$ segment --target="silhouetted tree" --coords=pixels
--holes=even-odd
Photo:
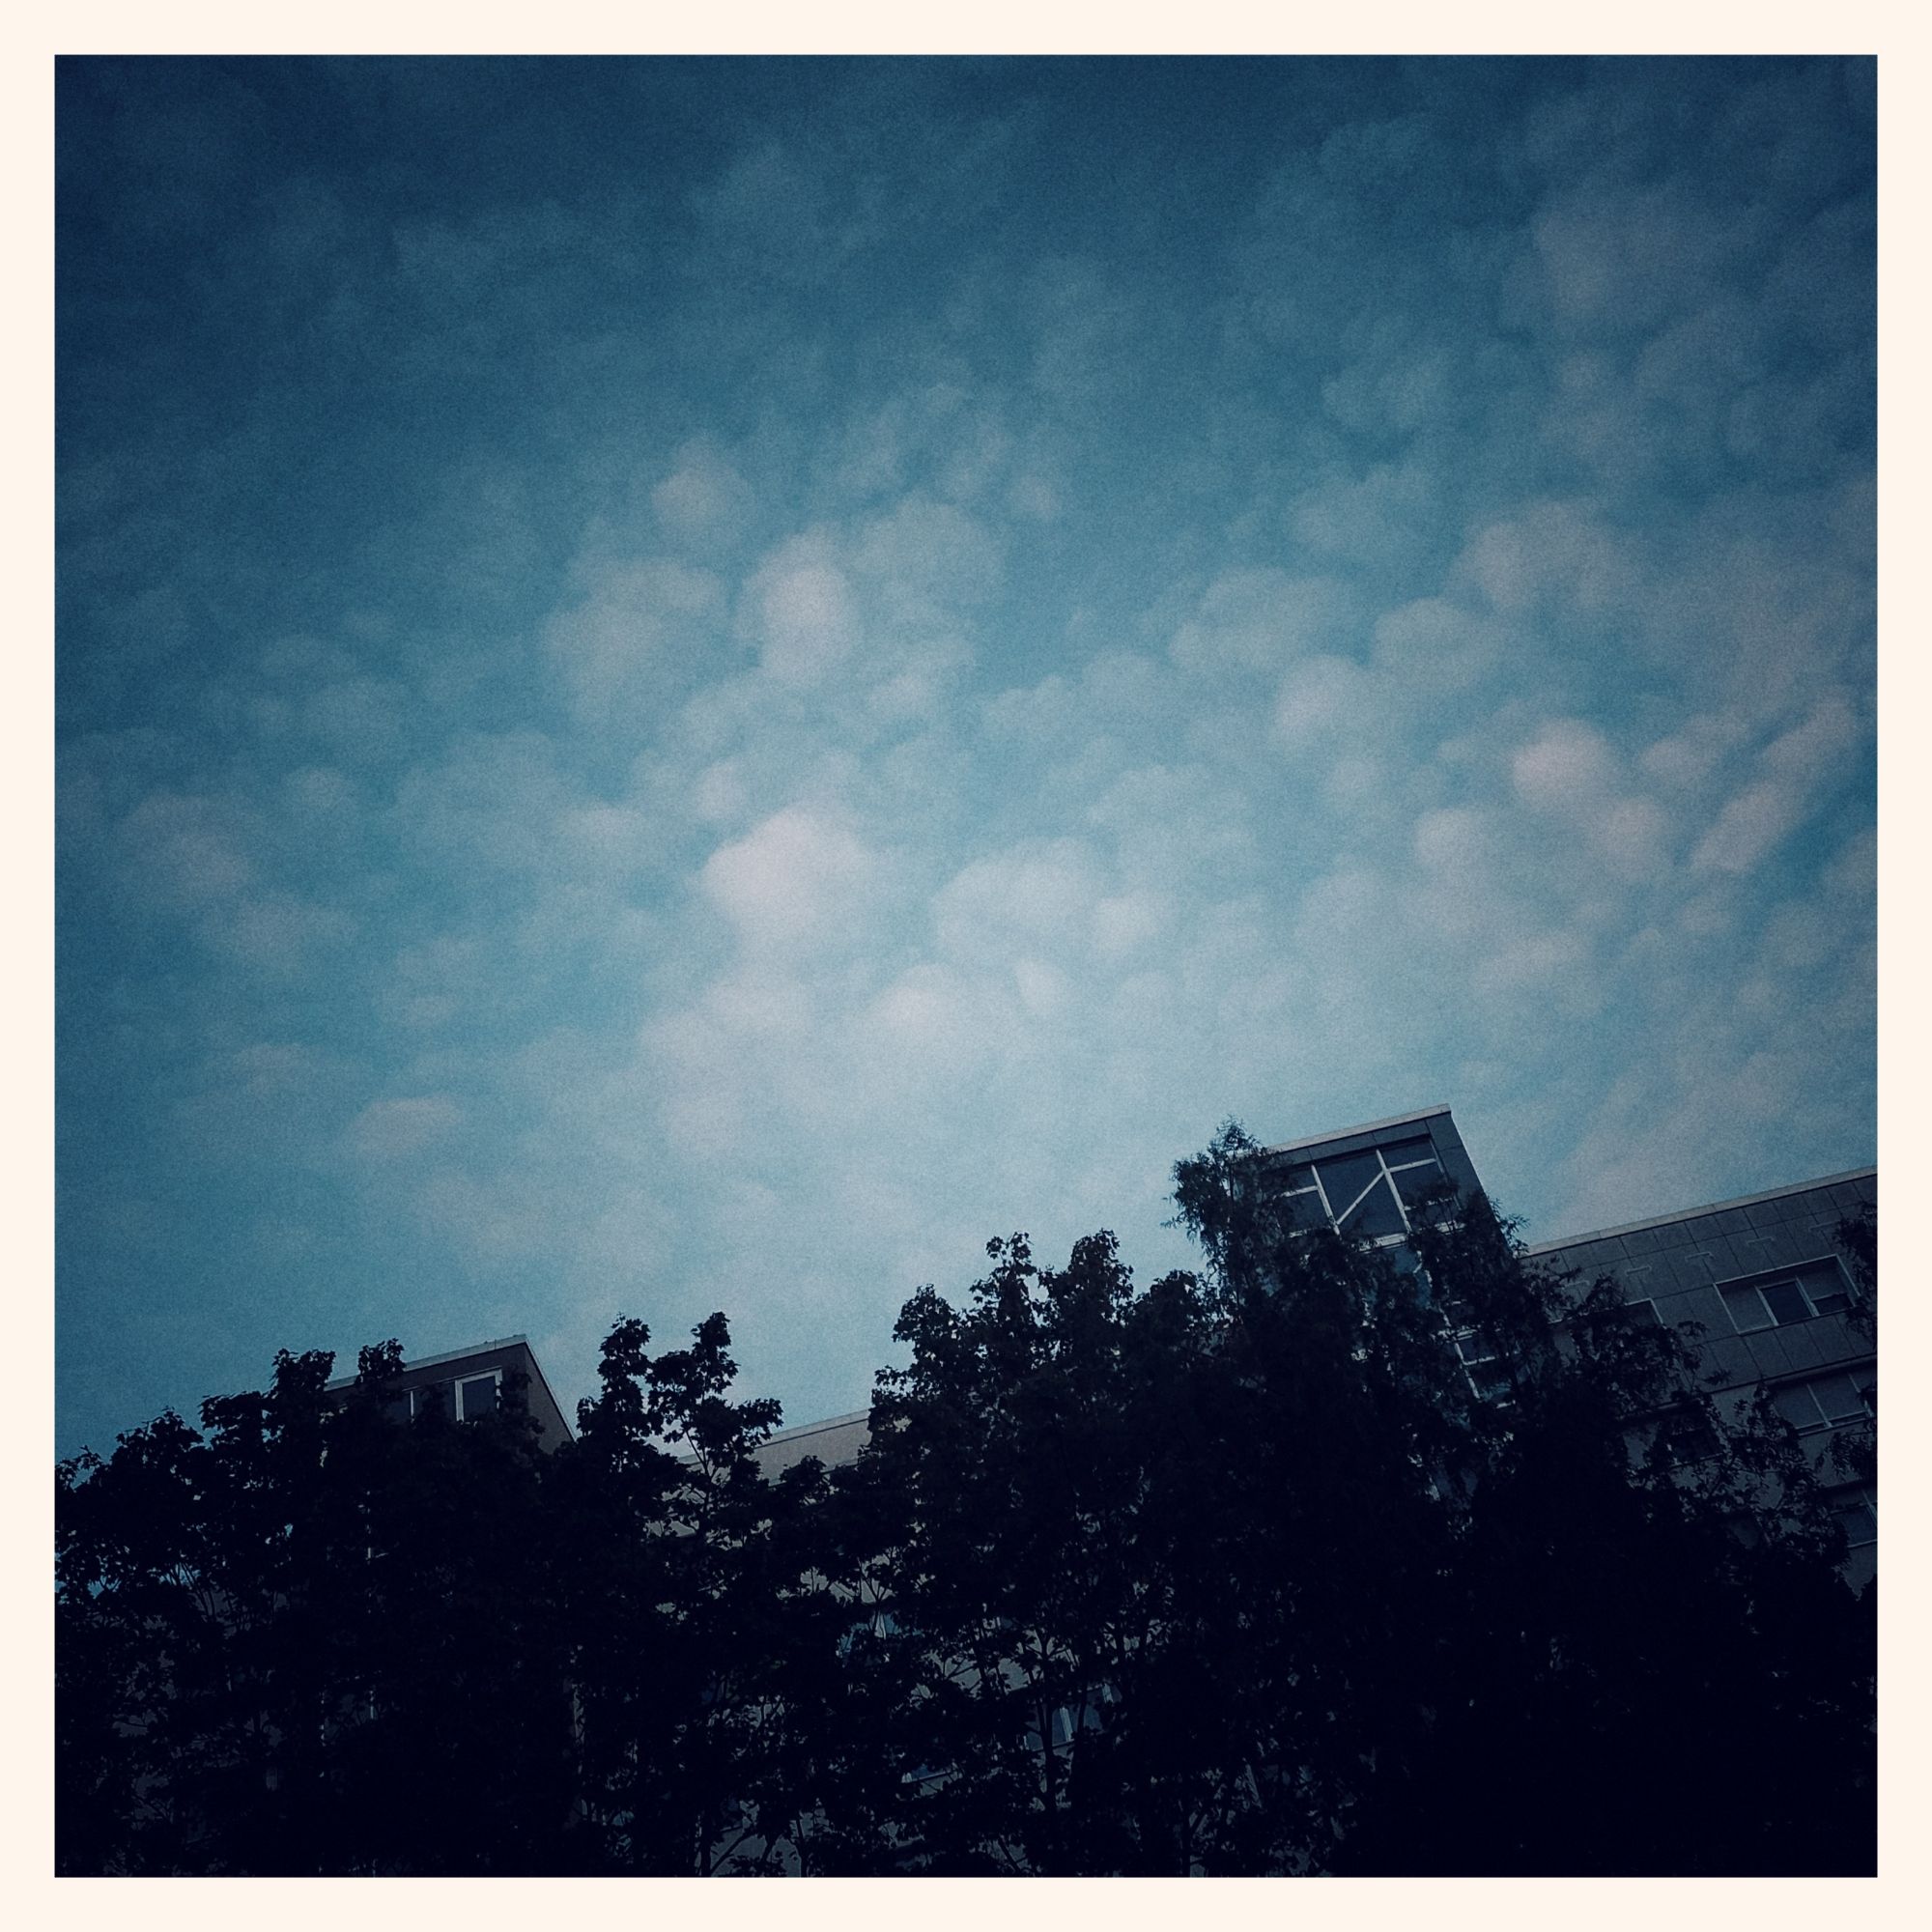
[[[768,1483],[754,1454],[781,1419],[776,1401],[730,1399],[735,1371],[724,1316],[715,1314],[694,1330],[693,1347],[651,1357],[643,1322],[620,1321],[602,1350],[600,1395],[581,1406],[579,1440],[558,1455],[554,1538],[572,1610],[570,1670],[577,1699],[586,1833],[598,1869],[702,1876],[782,1869],[785,1835],[798,1811],[797,1727],[787,1687],[815,1633],[838,1615],[810,1576],[813,1552],[796,1523],[821,1483],[816,1463]]]
[[[641,1321],[613,1327],[575,1442],[544,1457],[518,1389],[483,1421],[396,1420],[397,1345],[363,1350],[353,1388],[327,1391],[327,1356],[280,1356],[267,1391],[209,1401],[198,1432],[171,1414],[57,1470],[58,1861],[65,1872],[440,1873],[1823,1873],[1872,1869],[1872,1612],[1839,1581],[1843,1538],[1804,1446],[1764,1396],[1725,1407],[1699,1385],[1689,1337],[1635,1318],[1618,1288],[1539,1268],[1485,1201],[1444,1198],[1406,1243],[1365,1248],[1297,1219],[1262,1151],[1234,1125],[1176,1173],[1176,1208],[1205,1260],[1141,1290],[1106,1233],[1077,1242],[1063,1269],[1038,1264],[1024,1234],[988,1244],[989,1270],[957,1306],[923,1288],[898,1318],[907,1363],[877,1378],[868,1447],[853,1467],[762,1470],[778,1404],[738,1398],[724,1316],[656,1356]]]
[[[554,1600],[541,1572],[537,1456],[519,1390],[509,1388],[500,1414],[461,1428],[433,1411],[400,1425],[383,1407],[400,1357],[393,1344],[363,1352],[359,1381],[343,1404],[324,1395],[330,1357],[279,1355],[270,1389],[204,1404],[204,1435],[171,1414],[122,1438],[111,1459],[83,1456],[60,1466],[57,1505],[57,1699],[64,1789],[57,1857],[66,1871],[256,1873],[531,1871],[550,1867],[571,1801],[568,1710]]]

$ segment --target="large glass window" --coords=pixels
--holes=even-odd
[[[1287,1170],[1284,1193],[1304,1218],[1325,1217],[1338,1231],[1352,1236],[1387,1241],[1408,1233],[1414,1212],[1444,1188],[1445,1176],[1427,1136],[1338,1156]]]

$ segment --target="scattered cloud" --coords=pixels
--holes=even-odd
[[[1868,67],[1788,61],[1242,65],[1213,130],[1136,71],[821,63],[765,93],[727,69],[371,69],[383,116],[219,62],[63,75],[64,114],[88,154],[63,199],[90,237],[62,475],[62,1117],[88,1192],[64,1210],[62,1301],[110,1334],[138,1254],[236,1302],[265,1256],[276,1281],[154,1405],[261,1373],[290,1317],[455,1347],[484,1320],[535,1333],[568,1402],[620,1307],[670,1337],[717,1305],[733,1313],[747,1381],[805,1415],[857,1406],[910,1288],[969,1280],[993,1231],[1029,1225],[1043,1252],[1108,1223],[1144,1271],[1189,1258],[1163,1219],[1167,1170],[1231,1113],[1272,1139],[1446,1097],[1487,1177],[1543,1236],[1853,1164],[1870,1153],[1875,905],[1872,195]],[[298,166],[265,136],[260,88],[326,131]],[[376,126],[424,129],[420,154],[390,156]]]

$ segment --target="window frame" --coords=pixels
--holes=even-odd
[[[1857,1427],[1874,1420],[1874,1414],[1857,1372],[1851,1369],[1835,1368],[1821,1374],[1817,1373],[1770,1384],[1774,1407],[1778,1415],[1803,1438],[1846,1427]],[[1835,1377],[1851,1383],[1860,1404],[1859,1409],[1834,1416],[1828,1409],[1816,1391],[1818,1385]],[[1794,1421],[1776,1403],[1779,1396],[1791,1396],[1801,1393],[1809,1398],[1817,1420],[1801,1424]]]
[[[1303,1184],[1282,1188],[1283,1200],[1298,1200],[1312,1195],[1332,1231],[1345,1235],[1344,1221],[1363,1205],[1378,1186],[1385,1187],[1397,1209],[1402,1225],[1398,1232],[1368,1237],[1379,1245],[1406,1238],[1416,1225],[1395,1177],[1432,1167],[1441,1183],[1454,1183],[1431,1136],[1412,1136],[1406,1144],[1396,1144],[1392,1151],[1409,1152],[1419,1145],[1427,1151],[1401,1163],[1392,1164],[1387,1156],[1391,1150],[1378,1143],[1366,1148],[1288,1162],[1284,1178],[1300,1173],[1308,1177]],[[1337,1162],[1373,1155],[1378,1172],[1338,1211],[1331,1200],[1320,1168],[1321,1161]]]
[[[1738,1337],[1763,1334],[1849,1311],[1855,1298],[1856,1290],[1837,1256],[1821,1256],[1794,1264],[1712,1283]],[[1768,1298],[1767,1291],[1788,1285],[1797,1291],[1807,1312],[1786,1321],[1778,1319]],[[1732,1297],[1754,1293],[1767,1319],[1747,1326],[1741,1321]],[[1829,1268],[1835,1284],[1823,1298],[1814,1291],[1819,1274]],[[1820,1299],[1839,1298],[1838,1307],[1820,1307]]]
[[[1876,1520],[1876,1497],[1869,1489],[1861,1487],[1850,1492],[1840,1492],[1832,1499],[1832,1508],[1842,1526],[1846,1516],[1861,1507],[1870,1521],[1870,1534],[1854,1538],[1848,1527],[1846,1531],[1848,1551],[1875,1546],[1877,1541]]]
[[[493,1414],[500,1412],[503,1371],[499,1368],[490,1368],[451,1377],[451,1382],[455,1400],[456,1420],[460,1422],[482,1420],[482,1416],[472,1417],[464,1412],[465,1403],[464,1391],[471,1383],[489,1379],[492,1385],[493,1398],[491,1407],[484,1413]]]

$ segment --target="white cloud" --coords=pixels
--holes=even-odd
[[[762,565],[750,584],[752,619],[765,671],[781,685],[802,689],[818,683],[849,654],[857,640],[858,617],[847,578],[832,559],[830,541],[821,533],[794,537],[780,547]]]
[[[1512,778],[1518,795],[1536,809],[1571,816],[1589,816],[1602,810],[1618,783],[1617,758],[1601,733],[1579,720],[1568,719],[1551,722],[1530,744],[1518,751],[1512,762]]]
[[[1175,916],[1173,902],[1166,894],[1142,890],[1134,890],[1098,900],[1093,908],[1093,942],[1095,952],[1105,961],[1119,961],[1162,938],[1173,926]]]
[[[1375,699],[1369,677],[1353,663],[1330,655],[1306,659],[1293,668],[1281,683],[1273,713],[1273,730],[1278,740],[1292,750],[1304,750],[1353,726],[1370,727],[1374,722]]]
[[[1216,578],[1203,594],[1194,614],[1176,631],[1169,649],[1175,662],[1192,671],[1223,670],[1270,672],[1348,635],[1355,617],[1354,598],[1338,581],[1327,578],[1296,578],[1275,567],[1229,571]]]
[[[588,595],[574,608],[554,617],[545,629],[545,645],[569,689],[581,721],[590,724],[649,722],[634,715],[665,683],[665,672],[700,659],[723,603],[722,586],[712,575],[673,561],[656,560],[606,565],[597,571]]]
[[[1509,517],[1487,525],[1471,535],[1452,572],[1452,578],[1471,583],[1503,614],[1521,615],[1546,607],[1590,613],[1604,611],[1634,597],[1640,582],[1631,544],[1611,531],[1586,504],[1548,500],[1529,504]]]
[[[933,917],[940,949],[956,957],[1009,957],[1021,952],[1077,952],[1098,895],[1098,870],[1088,847],[1079,840],[1029,841],[968,865],[948,881],[933,900]]]
[[[730,920],[744,945],[764,950],[812,947],[852,937],[865,911],[867,894],[876,874],[875,857],[840,819],[827,811],[794,804],[764,819],[742,838],[717,849],[704,864],[698,880],[704,894]]]
[[[749,518],[753,505],[751,491],[743,478],[711,443],[697,439],[678,450],[673,470],[651,490],[652,509],[668,535],[693,543],[732,536]]]
[[[1738,873],[1749,871],[1805,819],[1821,793],[1834,780],[1856,748],[1860,728],[1848,702],[1836,693],[1822,700],[1804,721],[1768,746],[1758,761],[1762,776],[1728,800],[1691,857],[1694,869]]]
[[[884,614],[895,625],[945,628],[959,611],[983,603],[998,592],[1004,578],[1004,547],[984,524],[957,506],[913,495],[887,514],[869,521],[859,532],[852,547],[852,565]]]

